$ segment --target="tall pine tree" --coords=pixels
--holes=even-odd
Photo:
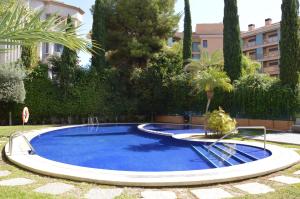
[[[282,84],[290,86],[293,90],[295,88],[298,82],[298,73],[300,69],[299,56],[299,27],[298,18],[299,8],[299,4],[298,0],[283,0],[281,7],[282,11],[281,28],[280,51],[281,56],[280,59],[280,77]]]
[[[223,33],[224,37],[223,41],[224,63],[224,70],[225,70],[232,81],[237,80],[241,75],[242,59],[242,55],[240,39],[240,31],[238,11],[237,4],[237,0],[224,0],[224,19],[223,17],[224,31]]]
[[[97,52],[93,55],[92,60],[92,66],[98,73],[102,72],[106,65],[105,56],[106,42],[106,19],[105,8],[106,0],[96,0],[93,9],[92,7],[93,17],[92,36],[91,35],[92,40],[99,44],[100,44],[100,48],[94,47],[93,48],[94,52]]]
[[[192,57],[192,30],[190,6],[189,0],[185,0],[185,7],[184,28],[183,46],[183,56],[184,64],[186,65]]]
[[[68,93],[69,88],[74,84],[75,78],[75,73],[76,69],[78,66],[78,59],[77,52],[66,47],[64,47],[61,57],[61,64],[58,68],[58,70],[59,82],[64,94],[65,97]],[[66,31],[66,32],[70,32],[75,31],[71,16],[68,16],[67,21],[68,25],[69,23],[69,27]]]

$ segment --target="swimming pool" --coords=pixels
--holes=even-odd
[[[138,129],[138,124],[105,124],[97,126],[86,126],[60,127],[31,132],[26,135],[37,154],[31,156],[20,138],[15,138],[16,145],[22,146],[14,149],[14,154],[9,155],[7,144],[5,150],[9,160],[20,166],[42,174],[83,181],[95,182],[118,185],[147,186],[173,186],[203,184],[238,180],[265,174],[290,166],[300,159],[297,153],[276,146],[268,145],[267,150],[262,149],[262,143],[248,143],[237,141],[228,141],[220,143],[208,150],[208,146],[214,141],[207,140],[182,140],[167,136],[148,133]],[[151,124],[147,127],[176,135],[181,134],[183,130],[204,131],[198,126],[187,126]]]
[[[64,129],[53,131],[34,138],[31,143],[39,156],[55,161],[78,166],[101,169],[128,171],[143,171],[147,172],[156,171],[184,171],[217,168],[241,164],[261,159],[270,156],[271,152],[258,147],[249,146],[238,144],[226,144],[220,143],[213,147],[208,152],[208,145],[211,143],[203,142],[197,142],[174,139],[170,137],[145,133],[137,129],[137,125],[131,124],[125,124],[123,125],[104,125],[91,128],[87,126]],[[166,129],[176,134],[184,129],[174,125],[168,125]],[[159,130],[166,125],[159,125]]]

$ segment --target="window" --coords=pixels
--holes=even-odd
[[[203,48],[207,48],[208,46],[208,41],[207,40],[203,40]]]
[[[200,43],[201,42],[193,42],[192,45],[192,51],[195,52],[200,52],[200,47],[199,49]]]
[[[278,66],[278,61],[273,61],[275,62],[271,62],[267,65],[272,66]]]
[[[45,43],[44,46],[46,55],[47,54],[49,54],[49,43]]]
[[[62,52],[63,50],[63,46],[59,44],[55,44],[54,47],[54,51],[57,52]]]
[[[268,41],[270,42],[274,42],[278,41],[278,34],[277,33],[273,33],[274,34],[270,34],[268,37]]]
[[[274,47],[276,48],[271,48],[270,47],[269,52],[277,52],[278,51],[278,47]]]
[[[248,40],[249,43],[254,42],[257,40],[254,38],[252,38]]]
[[[193,60],[200,60],[200,54],[193,54],[192,57]]]

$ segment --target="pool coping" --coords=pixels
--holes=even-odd
[[[248,163],[227,167],[201,170],[181,171],[157,172],[143,172],[121,171],[98,169],[76,166],[49,160],[37,155],[32,155],[28,154],[28,146],[24,143],[20,137],[14,138],[13,155],[9,155],[8,152],[9,144],[7,143],[4,150],[6,156],[8,160],[21,167],[37,173],[54,177],[63,178],[72,180],[106,184],[128,186],[149,186],[153,187],[164,186],[176,186],[199,185],[203,185],[242,180],[260,176],[272,173],[289,167],[299,162],[300,162],[300,155],[294,151],[289,149],[269,144],[267,144],[267,149],[271,151],[272,155],[266,158]],[[27,132],[24,135],[30,140],[39,135],[52,131],[66,128],[79,127],[88,125],[75,125],[71,126],[54,127]],[[262,143],[231,140],[227,140],[223,143],[231,143],[244,144],[257,147],[262,147]],[[215,140],[199,140],[198,141],[212,142]]]

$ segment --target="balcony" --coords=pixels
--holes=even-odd
[[[244,48],[248,48],[256,46],[256,42],[249,42],[244,44]]]
[[[264,58],[266,59],[271,58],[278,58],[279,57],[279,53],[277,50],[276,52],[268,53],[269,54],[264,54]]]
[[[266,38],[264,40],[264,44],[277,43],[278,43],[279,40],[277,36],[276,37],[272,37]]]

